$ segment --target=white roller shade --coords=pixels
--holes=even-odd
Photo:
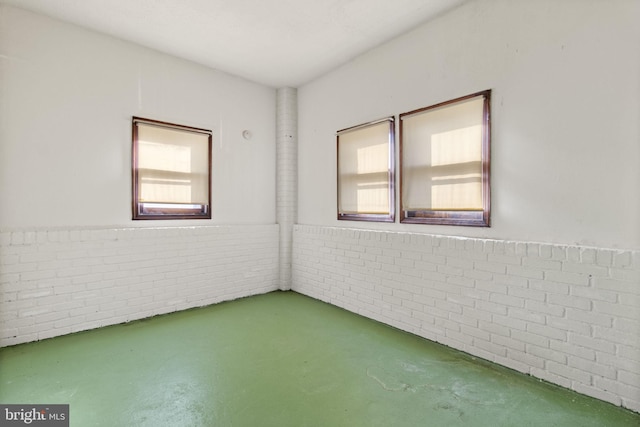
[[[382,122],[339,133],[338,138],[338,173],[339,195],[339,212],[343,214],[389,214],[391,210],[390,203],[390,125],[388,120]]]
[[[138,196],[140,203],[155,203],[208,204],[209,190],[209,134],[185,131],[137,122],[138,130]]]
[[[443,210],[483,210],[482,185],[482,143],[484,98],[480,96],[457,103],[403,117],[402,127],[402,196],[403,210],[408,211]]]

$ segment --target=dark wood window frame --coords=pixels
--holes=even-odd
[[[362,221],[379,222],[395,222],[395,118],[393,116],[369,122],[341,130],[337,132],[336,142],[337,162],[337,179],[338,211],[337,220],[344,220]],[[343,212],[341,209],[341,185],[340,162],[340,136],[352,132],[364,129],[387,122],[389,126],[388,136],[389,152],[389,160],[386,174],[386,178],[388,182],[388,195],[389,213],[383,213]]]
[[[490,129],[491,125],[490,114],[491,89],[476,93],[405,113],[400,114],[400,152],[399,165],[401,177],[400,182],[400,223],[451,225],[468,226],[490,227]],[[483,108],[481,138],[481,168],[482,210],[405,210],[402,201],[403,195],[402,188],[404,179],[402,166],[403,158],[403,118],[475,98],[483,96]]]
[[[194,219],[211,219],[211,185],[212,151],[212,130],[203,129],[133,116],[132,121],[132,211],[134,220]],[[194,133],[207,136],[207,191],[207,203],[173,203],[169,201],[162,201],[144,202],[140,200],[139,145],[139,124],[189,133]],[[182,172],[156,170],[156,174],[170,176],[174,178],[188,178],[190,174]]]

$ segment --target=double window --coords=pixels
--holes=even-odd
[[[134,117],[132,125],[133,131],[133,219],[211,219],[211,193],[210,189],[212,132],[208,130]]]
[[[490,90],[478,93],[424,108],[400,114],[400,222],[407,223],[481,226],[490,226]],[[394,222],[394,201],[393,168],[395,151],[393,147],[393,118],[389,118],[390,127],[384,129],[379,123],[363,125],[338,132],[338,219],[359,219]],[[382,181],[383,164],[387,166],[388,178]],[[382,150],[383,132],[389,142]],[[385,199],[388,205],[372,201]]]

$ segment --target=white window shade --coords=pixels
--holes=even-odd
[[[204,215],[209,217],[210,189],[210,166],[211,134],[207,131],[156,122],[134,121],[134,181],[134,216],[185,216]]]
[[[401,222],[408,223],[484,226],[490,226],[490,90],[481,92],[406,113],[400,114],[401,143]]]
[[[392,160],[393,122],[390,118],[383,121],[345,130],[338,133],[338,213],[340,219],[383,220],[391,220],[393,211],[393,164]]]
[[[205,204],[208,202],[208,171],[209,167],[208,144],[208,135],[181,131],[153,126],[139,124],[138,135],[138,145],[139,202],[151,202]]]
[[[478,97],[466,101],[403,118],[403,209],[407,211],[420,210],[482,210],[482,141],[483,119],[483,97]]]

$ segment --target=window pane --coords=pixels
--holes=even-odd
[[[134,121],[136,127],[135,156],[137,163],[135,173],[137,198],[134,202],[137,206],[134,211],[140,214],[159,215],[165,214],[190,216],[208,213],[210,173],[210,134],[191,130],[187,127],[179,128],[172,125],[164,126],[160,124]],[[193,206],[200,206],[196,210]]]
[[[390,220],[392,213],[392,163],[391,154],[392,150],[393,120],[384,121],[339,132],[338,137],[338,205],[339,215],[355,215],[355,217],[342,219],[362,219],[356,215],[383,215],[385,219],[375,218],[379,220]]]
[[[488,206],[488,176],[484,176],[485,164],[488,160],[488,118],[487,109],[488,103],[488,92],[482,94],[401,115],[402,137],[402,205],[403,217],[414,216],[441,218],[440,222],[445,223],[449,212],[467,212],[465,218],[469,219],[472,212],[478,212],[480,219],[484,221],[484,213]]]

